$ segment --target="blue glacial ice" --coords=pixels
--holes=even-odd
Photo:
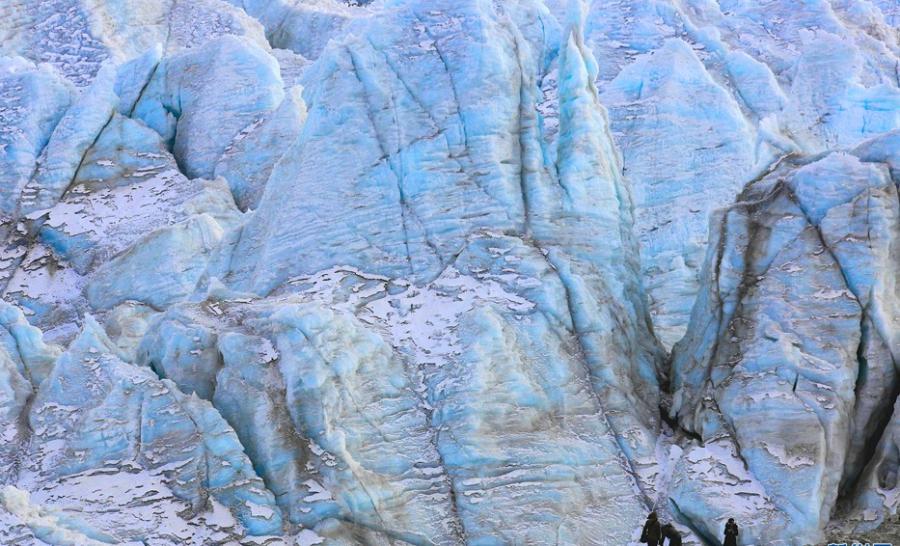
[[[683,531],[687,544],[716,544],[728,516],[742,524],[741,544],[801,545],[884,528],[898,512],[900,353],[900,103],[898,9],[891,0],[746,1],[412,0],[197,1],[11,0],[0,12],[0,543],[39,545],[124,544],[357,545],[636,544],[645,513],[653,508]]]

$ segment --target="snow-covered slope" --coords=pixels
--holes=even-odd
[[[715,543],[728,516],[742,524],[741,544],[806,544],[821,541],[826,528],[868,532],[897,514],[900,271],[900,10],[894,0],[744,1],[387,0],[17,1],[0,4],[0,423],[0,544],[626,544],[637,540],[645,513],[653,509],[682,528],[688,543]]]

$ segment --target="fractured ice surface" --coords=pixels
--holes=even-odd
[[[586,33],[599,61],[604,102],[610,110],[611,126],[623,153],[626,174],[634,187],[637,233],[642,245],[642,268],[658,335],[668,348],[684,334],[693,300],[700,288],[699,274],[707,244],[708,221],[713,211],[731,203],[744,183],[763,171],[777,156],[799,150],[808,153],[854,146],[863,140],[898,127],[900,104],[896,67],[900,46],[896,38],[896,24],[888,15],[897,8],[856,1],[816,1],[803,6],[777,1],[680,2],[660,1],[601,1],[591,2]]]
[[[900,261],[900,205],[896,179],[892,179],[884,157],[867,156],[865,147],[854,155],[837,151],[806,162],[786,159],[765,177],[747,187],[736,204],[719,214],[704,270],[705,291],[697,301],[688,335],[674,350],[674,416],[708,442],[727,437],[767,496],[771,516],[743,528],[763,543],[789,534],[811,543],[822,540],[818,532],[828,520],[841,490],[853,491],[867,463],[873,444],[890,442],[892,426],[885,429],[897,393],[898,311],[897,265]],[[703,491],[704,481],[685,482],[673,500],[692,509],[712,510],[721,505],[715,494]],[[690,504],[680,501],[682,495],[693,498]],[[688,468],[696,463],[689,458],[683,462]]]
[[[727,516],[740,520],[743,544],[803,544],[820,540],[828,524],[868,531],[897,515],[898,389],[900,226],[900,102],[896,5],[889,1],[733,1],[389,0],[13,1],[0,5],[0,416],[0,542],[15,544],[624,544],[636,541],[644,515],[653,508],[682,527],[689,543],[715,543]]]

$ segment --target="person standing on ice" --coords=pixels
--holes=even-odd
[[[666,539],[668,539],[668,546],[682,546],[682,538],[681,534],[677,530],[671,523],[667,523],[661,528],[663,540],[661,543]]]
[[[643,529],[640,542],[645,543],[649,546],[659,546],[661,538],[661,527],[655,512],[651,512],[648,517]]]
[[[738,527],[733,518],[729,518],[725,526],[725,531],[724,546],[737,546],[737,537],[739,532]]]

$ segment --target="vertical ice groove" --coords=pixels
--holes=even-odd
[[[632,235],[632,205],[626,181],[621,178],[618,155],[609,132],[604,108],[599,102],[594,82],[597,72],[596,61],[584,45],[582,34],[583,16],[581,2],[572,2],[568,32],[559,61],[559,97],[560,125],[557,159],[558,184],[563,191],[560,201],[538,200],[531,214],[533,233],[539,245],[547,249],[547,256],[563,282],[576,336],[582,348],[603,408],[604,417],[608,420],[629,465],[650,460],[651,442],[649,436],[656,427],[656,352],[645,309],[637,271],[637,246]],[[627,347],[625,355],[612,355],[607,344]],[[623,306],[625,320],[610,309],[615,305]],[[647,395],[639,401],[630,397],[637,391]],[[566,217],[572,215],[574,223],[567,223]],[[637,487],[645,488],[639,479]]]
[[[368,118],[372,126],[382,156],[390,167],[392,176],[396,181],[403,235],[403,242],[410,274],[415,273],[409,246],[410,233],[407,216],[409,209],[404,193],[402,172],[397,172],[395,153],[400,152],[392,147],[386,148],[377,123],[371,113],[372,106],[367,105]],[[367,82],[361,72],[362,68],[356,54],[348,48],[346,52],[351,61],[354,73],[364,89],[367,104],[370,100],[376,100],[376,88],[371,81]],[[391,105],[392,110],[396,113],[396,108]],[[395,116],[394,125],[398,124]],[[369,81],[372,76],[368,76]]]

